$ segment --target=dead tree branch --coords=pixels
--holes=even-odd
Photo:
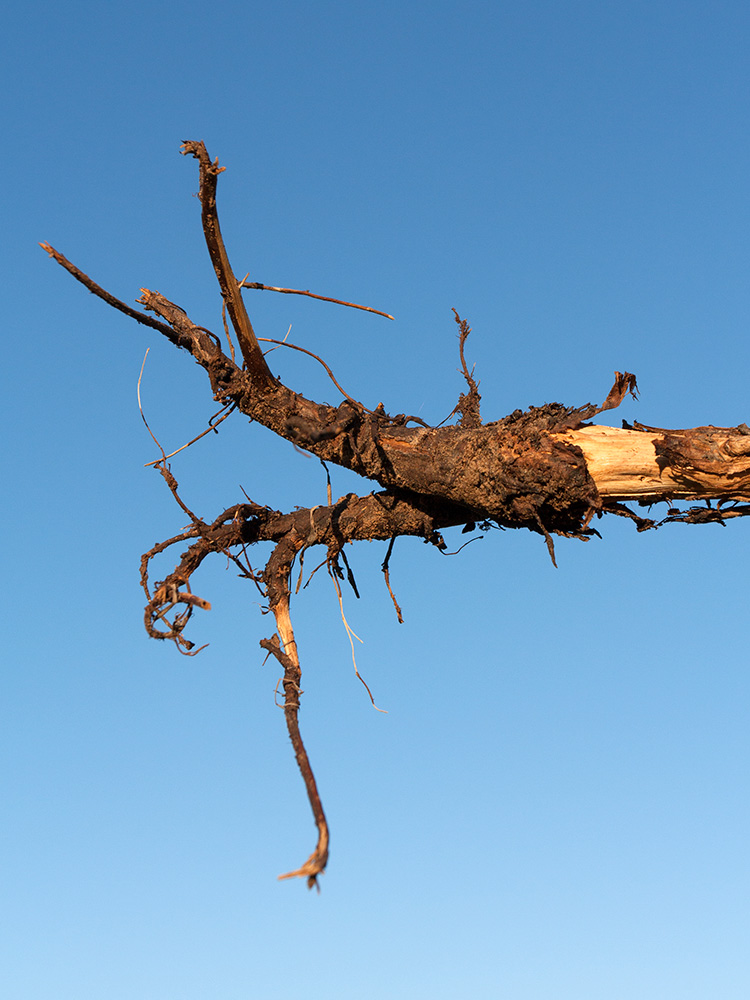
[[[305,543],[302,539],[289,535],[277,544],[263,574],[269,600],[269,607],[275,618],[278,634],[260,641],[260,645],[275,657],[283,667],[284,711],[287,727],[297,763],[304,782],[318,832],[316,847],[305,863],[298,869],[279,876],[280,880],[301,876],[307,879],[308,889],[317,886],[317,878],[325,869],[328,860],[329,830],[318,788],[301,735],[299,725],[299,713],[301,690],[301,667],[290,614],[290,575],[295,556]]]
[[[236,280],[220,231],[216,202],[217,177],[225,169],[210,159],[203,142],[185,142],[181,151],[198,159],[203,234],[219,284],[223,304],[240,345],[244,366],[236,364],[227,323],[223,323],[232,356],[227,357],[216,334],[193,323],[184,309],[157,292],[143,289],[139,301],[156,319],[118,300],[45,242],[42,247],[77,280],[107,304],[156,331],[187,352],[206,371],[213,397],[224,409],[235,409],[321,459],[354,471],[371,482],[375,490],[364,497],[350,494],[323,506],[278,512],[249,500],[227,507],[212,522],[196,516],[181,498],[166,455],[155,464],[191,524],[184,531],[152,547],[141,559],[141,582],[146,595],[145,626],[150,637],[170,640],[188,656],[198,651],[184,633],[194,608],[209,610],[210,603],[192,592],[191,579],[208,555],[223,553],[261,590],[276,621],[276,634],[260,643],[283,666],[284,715],[318,830],[317,846],[303,866],[283,877],[300,876],[315,886],[328,860],[329,834],[325,814],[299,728],[301,669],[290,613],[292,563],[310,547],[321,545],[340,599],[341,558],[356,589],[343,549],[348,542],[379,539],[389,543],[382,569],[400,621],[401,613],[390,586],[389,561],[396,537],[418,536],[444,552],[443,530],[452,526],[526,528],[543,538],[554,560],[554,535],[585,540],[598,533],[591,522],[605,514],[629,517],[641,532],[668,523],[719,523],[750,514],[750,429],[747,425],[669,430],[636,423],[619,429],[589,424],[598,413],[618,406],[627,394],[637,395],[634,375],[616,372],[614,384],[602,404],[568,407],[553,402],[482,424],[478,384],[467,366],[463,349],[471,328],[457,315],[461,369],[469,390],[459,398],[457,425],[430,427],[410,416],[387,414],[381,403],[372,411],[338,387],[345,399],[337,406],[314,402],[284,385],[271,374],[245,307],[241,288],[269,289],[353,305],[310,293]],[[152,586],[149,577],[152,561],[177,545],[187,544],[172,572]],[[256,573],[248,562],[247,547],[264,542],[274,546],[263,570]],[[627,504],[650,505],[660,502],[670,505],[662,520],[640,517]],[[304,351],[322,363],[333,379],[329,366],[311,351]],[[674,505],[686,500],[687,510]]]
[[[394,321],[395,317],[383,311],[343,300],[313,293],[308,290],[293,289],[289,288],[266,285],[259,282],[247,282],[247,275],[239,284],[240,289],[245,288],[255,290],[266,290],[284,294],[291,294],[305,296],[322,301],[340,305],[379,315]]]
[[[218,159],[212,162],[203,142],[186,141],[181,148],[182,155],[193,155],[200,163],[200,184],[199,197],[201,202],[203,231],[211,259],[232,324],[235,330],[243,357],[255,391],[262,392],[276,385],[276,381],[270,371],[256,339],[255,334],[244,304],[238,282],[232,270],[221,233],[216,202],[217,177],[225,168],[219,166]]]

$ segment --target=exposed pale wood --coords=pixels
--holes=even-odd
[[[450,416],[459,413],[458,423],[431,427],[413,416],[387,414],[382,403],[372,410],[344,392],[321,357],[295,345],[284,345],[317,358],[345,399],[337,406],[310,400],[278,381],[269,368],[240,294],[247,281],[237,282],[221,235],[216,204],[217,177],[223,170],[200,142],[189,141],[181,149],[199,160],[203,232],[225,305],[243,354],[244,366],[238,366],[225,319],[231,358],[224,353],[219,337],[191,321],[184,309],[158,293],[142,289],[141,304],[160,319],[135,310],[105,290],[48,244],[41,245],[69,273],[107,304],[164,335],[172,344],[189,352],[207,373],[213,398],[228,412],[236,410],[325,463],[330,461],[370,481],[366,497],[350,493],[333,502],[329,489],[328,504],[282,513],[250,500],[225,508],[212,522],[202,520],[184,504],[164,453],[156,465],[190,525],[178,534],[153,546],[141,559],[141,582],[148,601],[144,617],[147,631],[153,638],[172,640],[181,653],[192,656],[200,652],[183,634],[194,608],[210,609],[210,603],[191,591],[191,577],[207,556],[221,552],[262,592],[278,631],[259,643],[282,666],[283,706],[288,732],[318,830],[317,846],[303,866],[283,877],[302,876],[311,888],[327,865],[329,841],[328,824],[299,726],[301,670],[290,614],[292,565],[310,546],[321,545],[340,602],[341,559],[355,588],[343,551],[346,542],[383,539],[390,543],[382,569],[400,621],[402,617],[389,583],[388,564],[395,538],[414,535],[445,552],[442,529],[461,526],[467,531],[524,528],[543,536],[554,563],[553,536],[587,539],[596,532],[592,518],[606,514],[630,518],[639,532],[670,523],[720,523],[750,514],[750,470],[750,427],[698,427],[686,430],[669,430],[636,424],[623,430],[586,423],[638,392],[634,373],[615,371],[615,382],[601,405],[568,406],[553,402],[482,424],[478,383],[466,364],[464,346],[470,327],[457,315],[461,369],[468,388]],[[153,558],[187,542],[177,567],[151,590],[149,570]],[[247,547],[262,542],[275,543],[264,570],[256,573],[248,559]],[[632,507],[669,501],[659,521],[640,516]],[[672,500],[706,500],[683,509]],[[272,286],[276,291],[307,295],[311,293]]]
[[[724,498],[750,500],[750,432],[744,424],[737,428],[701,427],[683,430],[648,428],[630,430],[592,425],[554,435],[580,447],[584,454],[589,472],[601,496],[618,501],[661,499],[668,498],[697,499]]]

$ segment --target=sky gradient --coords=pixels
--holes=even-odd
[[[310,300],[248,292],[247,303],[258,335],[284,338],[322,355],[350,396],[439,423],[462,392],[453,306],[472,324],[466,359],[477,368],[485,420],[550,401],[574,405],[604,400],[616,370],[637,373],[641,397],[598,419],[674,427],[747,422],[750,306],[750,8],[742,2],[306,3],[62,5],[30,2],[8,14],[1,44],[7,163],[3,202],[5,555],[0,796],[0,995],[16,1000],[376,999],[489,1000],[746,1000],[750,989],[747,586],[744,564],[750,524],[672,526],[638,535],[628,522],[599,521],[602,540],[557,542],[557,571],[537,535],[493,531],[450,558],[411,538],[395,545],[390,578],[406,620],[398,625],[380,571],[385,545],[358,544],[349,555],[362,598],[344,595],[347,618],[362,640],[356,662],[386,715],[375,713],[355,676],[333,586],[321,571],[293,604],[305,691],[300,721],[331,826],[331,859],[319,895],[275,876],[301,864],[314,845],[314,827],[274,693],[278,672],[257,644],[273,631],[254,591],[217,557],[192,583],[214,608],[193,618],[191,638],[211,645],[193,660],[145,636],[138,573],[140,553],[182,529],[185,518],[148,462],[158,454],[139,416],[135,386],[148,347],[140,395],[150,426],[169,452],[200,432],[215,409],[204,375],[188,356],[92,297],[37,247],[46,239],[119,298],[133,302],[142,286],[161,291],[203,326],[221,331],[220,296],[201,235],[196,161],[178,156],[181,141],[200,138],[227,169],[219,178],[219,214],[234,270],[266,284],[303,288],[392,312],[395,322]],[[282,511],[326,502],[321,465],[236,414],[171,464],[187,504],[206,519],[247,495]],[[313,360],[282,349],[270,355],[273,372],[305,395],[337,405],[341,397]],[[351,474],[333,470],[333,496],[372,488]],[[467,539],[457,530],[445,533],[451,551]]]

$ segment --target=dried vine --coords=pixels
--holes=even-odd
[[[669,523],[721,522],[750,513],[750,429],[702,427],[675,432],[634,423],[621,431],[587,424],[598,413],[618,406],[627,393],[637,394],[634,375],[616,372],[614,385],[601,405],[534,407],[485,424],[481,421],[478,383],[465,362],[464,347],[471,328],[457,315],[461,371],[468,387],[451,415],[459,414],[458,424],[431,427],[414,417],[387,414],[381,404],[373,411],[346,393],[339,407],[314,402],[285,386],[271,374],[243,301],[242,288],[299,294],[373,312],[380,311],[303,291],[236,279],[221,233],[216,203],[217,178],[223,170],[200,142],[184,142],[181,152],[198,160],[203,234],[220,288],[227,354],[218,335],[192,322],[186,312],[157,292],[141,289],[141,313],[106,291],[49,244],[41,245],[62,267],[106,303],[163,335],[204,368],[219,410],[205,434],[235,409],[321,459],[353,470],[380,487],[365,496],[350,494],[335,501],[329,496],[327,505],[281,513],[250,500],[230,506],[209,523],[195,515],[182,500],[166,454],[153,462],[191,523],[184,531],[152,547],[141,559],[141,582],[146,595],[145,626],[150,637],[172,641],[185,656],[200,652],[184,633],[195,609],[210,610],[209,602],[192,591],[191,580],[207,556],[223,552],[262,593],[275,620],[277,633],[259,643],[283,668],[284,716],[318,831],[317,847],[301,867],[280,878],[304,877],[311,888],[328,863],[329,832],[324,810],[299,728],[301,669],[290,613],[292,564],[312,546],[323,546],[334,583],[344,576],[340,558],[355,589],[343,548],[347,542],[379,539],[389,544],[381,570],[400,622],[403,615],[390,586],[389,563],[395,539],[414,535],[445,551],[442,530],[451,526],[525,528],[543,537],[554,563],[554,535],[585,540],[598,533],[591,522],[607,513],[632,519],[640,532]],[[173,571],[152,585],[148,576],[152,559],[175,546],[185,546]],[[274,543],[271,555],[262,571],[253,569],[247,549],[259,542]],[[646,504],[667,502],[667,515],[659,520],[639,516],[627,503]],[[243,359],[238,365],[226,318],[227,313]],[[330,368],[316,355],[320,362],[338,387]]]

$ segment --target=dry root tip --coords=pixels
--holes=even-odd
[[[297,877],[307,879],[308,888],[312,889],[314,885],[319,891],[319,887],[317,881],[318,876],[324,873],[328,858],[328,853],[327,848],[322,848],[319,846],[307,860],[300,869],[277,876],[279,881]]]

